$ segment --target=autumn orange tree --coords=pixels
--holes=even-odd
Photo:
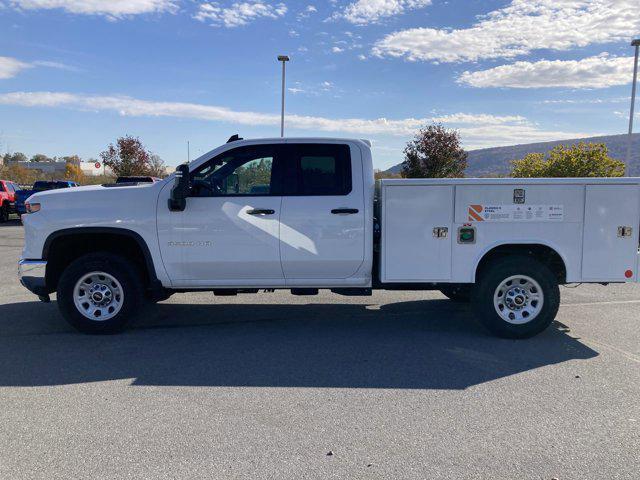
[[[444,128],[441,124],[431,124],[417,133],[413,140],[408,143],[404,151],[405,158],[401,166],[402,176],[406,178],[443,178],[464,177],[464,173],[467,166],[467,153],[461,146],[460,136],[458,131]]]
[[[128,135],[117,139],[115,144],[110,144],[105,151],[100,153],[100,157],[105,165],[109,166],[115,175],[120,176],[140,176],[149,175],[151,168],[151,153],[147,151],[139,138]]]

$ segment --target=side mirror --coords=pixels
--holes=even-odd
[[[172,211],[184,211],[186,207],[186,198],[188,197],[190,190],[190,182],[189,167],[186,163],[181,165],[176,168],[176,174],[175,183],[168,202],[169,210]]]

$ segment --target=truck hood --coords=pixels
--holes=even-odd
[[[147,189],[162,183],[163,182],[157,182],[155,183],[142,183],[134,185],[130,184],[124,184],[107,186],[101,185],[91,185],[71,188],[67,188],[48,190],[34,193],[33,198],[36,199],[43,200],[54,197],[72,195],[84,196],[98,193],[100,194],[110,192],[114,195],[122,194],[124,189],[128,192],[139,189]],[[79,197],[70,197],[74,199]]]
[[[37,221],[54,225],[58,228],[68,228],[94,226],[112,226],[125,227],[134,230],[139,226],[153,223],[155,226],[156,208],[158,195],[165,181],[151,184],[126,185],[115,187],[107,187],[100,185],[52,190],[36,193],[29,198],[29,202],[42,204],[39,212],[28,215],[30,221]]]

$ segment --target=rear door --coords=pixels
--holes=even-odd
[[[583,247],[582,279],[586,281],[629,281],[634,279],[627,277],[627,270],[636,275],[635,271],[638,252],[638,231],[640,214],[638,185],[586,185],[585,217]]]
[[[317,144],[301,143],[285,145],[287,171],[280,220],[280,250],[285,280],[291,281],[324,279],[329,280],[345,279],[354,275],[364,261],[365,241],[365,217],[362,163],[359,148],[346,144]]]

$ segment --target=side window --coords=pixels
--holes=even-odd
[[[298,165],[298,194],[310,196],[322,195],[329,196],[348,195],[351,190],[351,162],[349,146],[324,144],[310,145],[298,145],[297,151]]]
[[[268,146],[242,147],[224,153],[207,162],[191,174],[192,196],[267,196],[277,194],[274,170],[276,157],[275,148]]]
[[[4,184],[1,181],[0,184],[0,192],[4,192],[6,191],[5,188]]]

